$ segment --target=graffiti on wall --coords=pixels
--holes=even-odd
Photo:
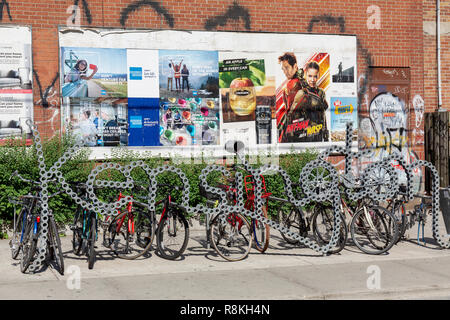
[[[240,19],[242,19],[244,23],[247,30],[251,30],[251,16],[248,9],[240,5],[234,0],[233,5],[229,6],[227,10],[223,14],[207,19],[204,26],[206,30],[211,30],[216,28],[219,26],[225,26],[229,20],[233,20],[237,21]]]
[[[148,6],[154,9],[156,13],[164,17],[165,20],[172,29],[175,25],[173,16],[169,13],[167,9],[163,7],[160,3],[153,1],[142,0],[133,3],[129,5],[121,11],[120,20],[120,24],[124,27],[126,23],[130,14],[134,12],[139,10],[140,8]]]
[[[10,21],[12,21],[12,17],[10,11],[9,2],[8,4],[7,0],[2,0],[2,2],[0,4],[0,22],[3,18],[3,15],[4,7],[6,7],[6,10]]]

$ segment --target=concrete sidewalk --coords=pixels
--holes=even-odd
[[[428,243],[426,247],[416,244],[415,240],[403,241],[392,248],[388,254],[375,256],[362,253],[356,247],[349,245],[338,255],[323,256],[310,249],[293,246],[286,243],[278,232],[271,229],[270,247],[264,255],[253,249],[247,259],[237,262],[226,262],[212,250],[205,248],[205,231],[198,228],[192,228],[188,246],[182,258],[177,261],[164,260],[155,254],[155,242],[149,256],[131,261],[118,258],[98,241],[97,259],[93,269],[89,271],[86,257],[73,255],[70,231],[62,241],[66,274],[62,276],[51,268],[35,274],[24,274],[20,272],[19,261],[11,259],[8,240],[0,240],[0,299],[121,299],[125,297],[131,299],[328,299],[393,299],[438,296],[450,297],[450,250],[439,248],[431,237],[430,229],[425,235]],[[81,277],[81,288],[72,290],[73,280],[78,270]],[[413,228],[410,232],[411,239],[416,235]]]

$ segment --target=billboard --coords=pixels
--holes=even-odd
[[[97,33],[82,31],[70,32],[70,28],[61,27],[60,32],[62,96],[67,97],[63,106],[77,110],[75,97],[125,99],[127,136],[119,139],[123,145],[158,147],[162,154],[184,150],[193,151],[192,147],[213,148],[222,148],[227,140],[238,138],[251,147],[270,146],[285,150],[293,148],[325,147],[335,143],[343,143],[341,136],[342,124],[348,120],[356,123],[357,109],[355,102],[357,97],[356,82],[356,37],[331,35],[250,33],[164,30],[111,30],[99,29]],[[349,100],[354,105],[350,114],[336,113],[335,103],[338,96],[345,105]],[[81,73],[76,64],[83,60]],[[107,146],[98,142],[96,146]]]

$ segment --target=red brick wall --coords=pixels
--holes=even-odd
[[[58,40],[57,25],[65,25],[70,15],[66,9],[77,1],[82,13],[81,25],[94,27],[141,28],[155,29],[222,30],[258,32],[262,31],[273,32],[323,33],[338,34],[355,34],[358,38],[358,75],[362,96],[365,88],[363,76],[368,77],[367,70],[368,64],[383,66],[409,66],[411,70],[411,98],[418,94],[423,97],[430,111],[436,103],[433,81],[435,71],[433,53],[433,37],[423,36],[423,19],[434,19],[431,14],[433,2],[428,0],[376,1],[323,0],[318,2],[310,2],[286,0],[239,0],[234,6],[232,0],[219,1],[215,0],[171,0],[148,2],[153,3],[154,7],[147,5],[129,13],[122,26],[121,15],[131,5],[139,2],[131,0],[86,0],[91,18],[90,24],[87,18],[83,1],[57,0],[50,1],[36,0],[8,0],[12,22],[4,7],[1,23],[31,25],[33,29],[33,58],[35,74],[39,77],[42,93],[50,86],[58,72]],[[49,94],[49,107],[43,108],[39,87],[35,75],[34,83],[35,120],[40,123],[40,131],[47,135],[52,135],[55,130],[59,128],[60,118],[54,114],[59,111],[59,80]],[[369,15],[366,8],[374,4],[380,7],[381,29],[368,29],[367,22]],[[448,54],[448,36],[443,38],[443,62]],[[449,16],[449,1],[440,1],[445,3],[442,14]],[[443,95],[444,101],[450,93],[448,80]],[[450,68],[448,61],[443,69],[443,73]],[[423,17],[422,4],[427,12]],[[424,69],[424,63],[433,65]]]

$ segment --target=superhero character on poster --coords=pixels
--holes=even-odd
[[[276,97],[278,138],[278,142],[282,143],[291,142],[321,142],[329,140],[329,133],[326,122],[325,111],[328,107],[324,90],[318,86],[318,81],[320,74],[320,65],[315,61],[311,61],[306,64],[304,70],[297,67],[297,59],[293,53],[286,53],[278,58],[279,62],[287,79],[281,84],[277,90]]]

